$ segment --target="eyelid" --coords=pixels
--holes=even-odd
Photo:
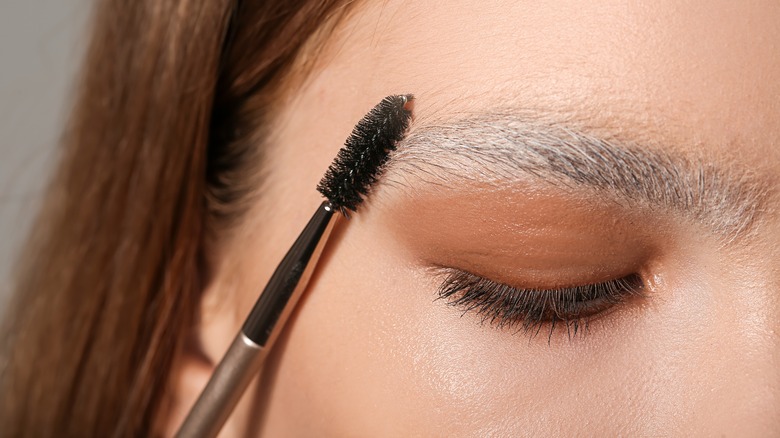
[[[517,328],[533,337],[547,324],[550,328],[548,342],[557,324],[564,325],[570,338],[588,328],[588,322],[593,318],[621,304],[632,297],[645,296],[644,282],[637,273],[601,282],[553,289],[536,289],[512,287],[459,269],[439,267],[434,270],[444,278],[438,290],[439,299],[445,299],[448,304],[461,309],[463,313],[474,312],[481,316],[482,323],[488,323],[499,328]]]

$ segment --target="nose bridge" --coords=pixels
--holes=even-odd
[[[733,412],[732,419],[743,425],[752,425],[758,434],[763,430],[767,433],[772,431],[776,432],[780,426],[780,336],[778,336],[776,312],[765,312],[776,317],[768,318],[746,315],[730,342],[732,348],[721,359],[726,370],[724,378],[731,380],[725,384],[730,388],[726,393],[731,399],[730,405]]]
[[[723,359],[735,363],[733,370],[737,371],[730,376],[734,380],[733,390],[740,393],[735,399],[742,399],[749,413],[767,419],[773,418],[776,426],[780,425],[780,337],[777,327],[778,321],[776,309],[765,309],[764,315],[745,315],[734,339],[733,357]]]
[[[780,267],[773,261],[768,264],[753,263],[751,269],[734,269],[739,272],[732,276],[731,287],[725,294],[717,294],[719,302],[721,326],[724,330],[719,337],[717,356],[723,371],[721,384],[730,389],[724,393],[732,399],[727,403],[733,411],[723,413],[742,424],[753,424],[760,431],[777,431],[780,426]]]

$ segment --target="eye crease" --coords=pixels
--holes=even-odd
[[[451,268],[436,268],[437,272],[445,278],[438,289],[438,298],[463,311],[463,314],[474,312],[481,316],[482,323],[488,323],[500,329],[509,328],[528,334],[532,338],[538,335],[544,327],[548,327],[548,343],[557,326],[563,326],[569,339],[587,332],[589,322],[594,318],[601,315],[633,298],[646,297],[646,290],[642,278],[636,273],[602,282],[551,289],[516,288],[462,270]]]

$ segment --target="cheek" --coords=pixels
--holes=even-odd
[[[570,340],[541,333],[535,338],[499,330],[434,299],[437,284],[416,266],[399,243],[385,234],[368,213],[340,223],[312,283],[275,352],[277,361],[266,377],[273,382],[266,406],[266,430],[269,435],[376,436],[379,430],[390,436],[414,435],[488,436],[569,435],[588,430],[595,434],[664,435],[695,429],[704,416],[713,430],[728,430],[717,420],[738,407],[730,403],[712,403],[711,394],[737,394],[739,382],[725,375],[737,365],[720,366],[719,351],[744,348],[729,336],[738,320],[725,309],[718,292],[734,286],[700,272],[696,266],[711,266],[714,261],[692,254],[676,254],[669,258],[690,260],[688,266],[669,262],[646,303],[593,322],[587,335]]]
[[[500,406],[508,397],[517,402],[518,394],[513,382],[504,382],[505,357],[490,352],[496,345],[495,333],[489,327],[481,328],[460,318],[460,314],[435,299],[435,285],[412,267],[395,243],[356,216],[349,224],[340,224],[341,235],[335,235],[318,273],[290,327],[275,375],[274,389],[268,404],[270,422],[298,421],[294,429],[300,431],[300,418],[313,422],[311,431],[330,436],[375,435],[376,431],[387,431],[388,435],[408,434],[439,435],[445,432],[461,435],[473,435],[502,418],[515,416],[512,406]]]
[[[464,315],[435,298],[436,284],[413,265],[401,248],[372,225],[369,215],[354,218],[349,224],[342,223],[318,272],[283,342],[272,394],[268,404],[270,423],[287,424],[299,432],[303,418],[313,434],[325,431],[334,436],[374,434],[381,430],[393,435],[402,434],[481,436],[491,433],[518,435],[532,431],[577,430],[584,421],[602,425],[615,425],[608,418],[623,409],[632,411],[625,401],[638,392],[625,393],[626,381],[613,376],[626,376],[625,367],[637,358],[637,352],[612,338],[584,339],[595,344],[557,340],[548,346],[544,334],[531,341],[522,334],[512,335],[481,324],[473,314]],[[594,414],[593,406],[609,407]],[[634,423],[624,415],[619,421]]]

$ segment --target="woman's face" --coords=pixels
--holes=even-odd
[[[780,430],[780,225],[776,193],[780,163],[780,4],[772,1],[661,2],[592,1],[372,2],[358,10],[331,40],[321,66],[284,104],[264,166],[268,173],[257,206],[225,246],[216,281],[205,297],[201,340],[207,355],[217,362],[277,263],[321,200],[314,187],[355,123],[387,94],[415,93],[415,120],[409,136],[366,204],[349,220],[340,220],[316,273],[265,368],[252,404],[245,400],[229,429],[251,417],[268,436],[569,436],[578,434],[635,436],[712,435],[767,436]],[[537,309],[556,304],[547,290],[606,282],[619,290],[583,304],[590,309],[551,324],[510,307],[520,302]],[[465,291],[438,300],[441,284],[460,271],[517,288],[504,302],[472,288],[482,299],[454,303]],[[614,279],[640,276],[642,287],[615,287]]]

